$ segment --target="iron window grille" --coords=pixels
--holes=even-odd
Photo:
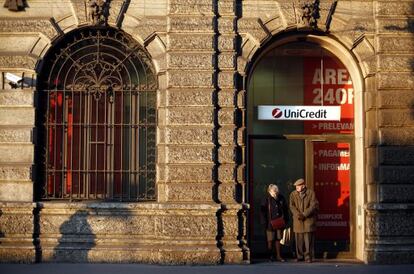
[[[37,124],[39,141],[37,146],[38,184],[36,196],[44,200],[64,199],[70,200],[146,201],[155,199],[156,129],[156,98],[157,82],[151,60],[144,48],[123,32],[107,27],[96,27],[76,30],[66,35],[54,45],[44,58],[38,84]]]

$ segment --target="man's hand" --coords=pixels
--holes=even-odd
[[[298,218],[301,222],[302,221],[305,220],[305,216],[301,213],[299,213]]]

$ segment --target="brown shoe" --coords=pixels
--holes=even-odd
[[[306,263],[312,263],[312,259],[306,259]]]
[[[285,262],[285,259],[281,258],[283,257],[279,257],[278,256],[277,261],[281,262]]]

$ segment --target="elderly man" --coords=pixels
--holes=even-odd
[[[319,205],[313,190],[307,188],[304,179],[299,179],[294,183],[295,189],[290,195],[290,199],[289,206],[293,216],[293,230],[295,234],[296,246],[297,261],[306,260],[306,262],[311,263],[314,256],[314,232],[316,229],[316,217]]]

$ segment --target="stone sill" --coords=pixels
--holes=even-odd
[[[95,201],[85,202],[54,201],[53,201],[37,202],[38,208],[45,209],[110,209],[140,209],[147,210],[151,209],[156,210],[167,210],[171,209],[186,210],[220,210],[220,204],[212,203],[167,203],[145,202],[138,202],[134,203],[126,202],[99,202]]]

